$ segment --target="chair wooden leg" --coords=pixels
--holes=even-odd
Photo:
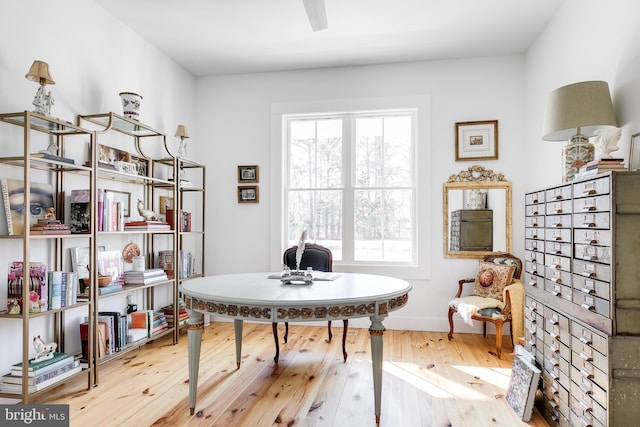
[[[496,328],[496,344],[497,350],[496,352],[499,359],[501,358],[502,346],[502,332],[503,326],[502,322],[496,322],[495,326]]]
[[[346,320],[343,320],[344,329],[343,330],[342,345],[343,357],[345,363],[347,360],[348,355],[346,351],[346,341],[348,326],[348,320],[344,319]]]
[[[277,328],[277,324],[276,322],[272,322],[272,327],[275,344],[276,350],[275,354],[274,359],[275,364],[278,364],[279,356],[279,344]]]
[[[288,335],[289,327],[288,322],[285,322],[285,328],[284,343],[287,343],[288,339]]]
[[[486,334],[487,322],[483,322],[483,337],[486,338]]]
[[[451,308],[450,307],[448,313],[448,317],[450,328],[450,330],[448,335],[448,339],[451,340],[453,336],[454,330],[453,316],[455,312],[455,310]]]
[[[331,328],[332,324],[332,321],[328,321],[328,342],[331,342],[332,338],[332,332]]]

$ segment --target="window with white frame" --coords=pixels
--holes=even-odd
[[[415,169],[416,137],[416,109],[332,114],[287,115],[283,118],[286,167],[283,181],[284,195],[284,234],[289,244],[296,244],[303,230],[307,230],[309,240],[331,248],[335,262],[347,264],[410,265],[416,264],[416,173]]]

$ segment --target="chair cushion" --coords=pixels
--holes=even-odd
[[[457,311],[459,314],[468,325],[473,325],[471,316],[486,312],[484,310],[489,310],[488,312],[490,317],[494,317],[494,315],[499,315],[504,306],[504,302],[491,298],[472,296],[466,296],[468,297],[455,298],[449,302],[449,306]]]
[[[515,266],[511,265],[504,265],[481,261],[478,268],[473,289],[470,295],[475,296],[492,298],[503,301],[503,289],[511,283],[514,275]]]

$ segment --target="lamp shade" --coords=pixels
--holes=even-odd
[[[55,82],[52,78],[50,73],[48,64],[46,62],[35,60],[31,66],[30,70],[28,72],[25,76],[28,80],[34,81],[43,84],[55,84]]]
[[[186,128],[184,125],[178,125],[175,135],[176,137],[185,138],[189,138]]]
[[[593,136],[593,132],[600,126],[617,126],[608,84],[603,81],[585,81],[561,87],[553,91],[549,94],[544,122],[542,139],[546,141],[566,141],[579,132],[585,136]]]

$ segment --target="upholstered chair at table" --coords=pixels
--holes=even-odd
[[[310,267],[315,271],[328,272],[332,272],[332,262],[333,260],[331,250],[326,247],[317,244],[309,243],[305,243],[305,247],[300,264],[300,270],[305,270]],[[283,264],[292,270],[296,270],[296,256],[297,246],[293,246],[285,250],[283,257]],[[343,320],[344,329],[343,327],[342,348],[345,363],[347,359],[346,344],[346,340],[348,324],[348,319]],[[274,358],[275,362],[278,363],[279,351],[279,346],[277,328],[277,323],[273,322],[273,333],[276,346],[276,354]],[[331,321],[328,321],[328,341],[332,341]],[[288,337],[288,322],[285,322],[285,330],[284,341],[286,344]]]
[[[479,262],[476,278],[459,279],[458,290],[453,300],[449,302],[448,316],[450,328],[448,336],[450,341],[453,337],[454,330],[453,315],[457,312],[469,324],[473,324],[473,320],[483,321],[483,336],[486,336],[486,322],[495,324],[496,334],[496,354],[500,359],[502,350],[502,336],[503,326],[509,322],[512,341],[523,335],[524,311],[524,286],[519,279],[522,271],[522,263],[520,259],[504,252],[487,256]],[[473,287],[469,295],[463,296],[464,284],[473,283]]]

